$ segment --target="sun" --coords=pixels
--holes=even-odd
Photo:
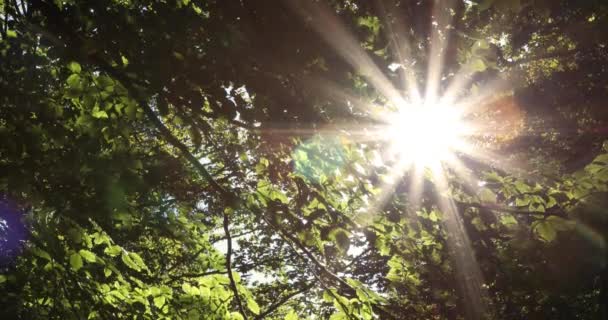
[[[469,131],[469,127],[464,119],[462,112],[452,105],[432,104],[405,104],[387,118],[387,125],[382,135],[388,143],[388,155],[404,165],[426,168],[432,168],[451,159],[463,144]]]

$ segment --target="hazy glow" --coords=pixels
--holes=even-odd
[[[435,167],[439,164],[448,160],[463,143],[469,130],[459,111],[454,106],[434,105],[426,105],[411,105],[403,107],[388,120],[389,124],[384,137],[390,144],[389,154],[401,162],[419,167]]]

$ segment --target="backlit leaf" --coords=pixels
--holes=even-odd
[[[81,249],[79,252],[80,256],[86,260],[86,261],[91,263],[96,261],[96,255],[92,252],[87,250]]]
[[[83,262],[80,254],[76,253],[74,253],[70,256],[69,260],[71,268],[75,271],[78,271],[83,266]]]

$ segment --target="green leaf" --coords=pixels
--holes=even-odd
[[[173,54],[173,55],[177,60],[181,60],[180,61],[185,59],[184,55],[179,52],[174,51]]]
[[[66,82],[70,88],[75,89],[80,89],[80,77],[78,74],[74,73],[75,74],[71,74],[67,79]]]
[[[375,246],[378,250],[381,256],[387,256],[389,255],[391,250],[390,246],[386,243],[386,241],[384,237],[379,237],[376,239]]]
[[[6,34],[8,38],[16,38],[17,36],[17,35],[16,31],[12,30],[8,29],[10,30],[7,30]]]
[[[6,282],[7,280],[7,279],[6,275],[0,274],[0,284]]]
[[[469,64],[471,71],[476,72],[480,72],[484,71],[487,67],[485,63],[482,59],[478,58],[474,58]]]
[[[273,190],[271,193],[270,198],[274,200],[280,201],[282,203],[286,204],[289,202],[288,199],[284,193],[278,190]]]
[[[500,221],[503,225],[508,226],[515,225],[518,223],[517,221],[512,215],[508,214],[504,214],[500,217]]]
[[[298,316],[294,310],[292,308],[286,315],[284,318],[284,320],[298,320]]]
[[[121,256],[121,259],[126,266],[137,271],[141,271],[141,267],[132,259],[131,253],[123,252]]]
[[[490,182],[496,182],[503,183],[503,177],[502,177],[497,173],[493,171],[489,172],[486,172],[485,175],[485,179]]]
[[[157,308],[161,308],[165,303],[166,299],[164,296],[158,296],[153,299],[154,304]]]
[[[534,229],[535,233],[543,240],[547,242],[549,242],[553,241],[556,237],[556,231],[554,227],[552,226],[550,222],[546,221],[542,221],[538,223]]]
[[[129,119],[134,120],[136,116],[137,108],[137,107],[135,104],[131,103],[128,104],[127,104],[125,109],[125,113]]]
[[[189,295],[193,295],[192,286],[188,283],[183,283],[182,285],[182,289],[184,292],[185,293]]]
[[[132,252],[130,252],[129,255],[131,258],[140,269],[147,269],[147,267],[143,260],[139,254]]]
[[[328,238],[336,243],[339,249],[343,252],[347,252],[350,245],[350,239],[348,231],[342,228],[334,228],[329,232],[328,237]]]
[[[106,234],[97,232],[92,235],[94,241],[93,241],[95,245],[99,245],[105,243],[109,244],[110,243],[110,239]]]
[[[269,160],[265,158],[260,158],[260,165],[261,163],[264,167],[268,167],[269,165]]]
[[[81,72],[81,67],[79,63],[75,62],[71,62],[68,64],[68,68],[74,73],[77,74]]]
[[[206,298],[210,297],[211,293],[211,292],[210,288],[204,287],[200,287],[199,290],[200,295],[205,298]]]
[[[521,193],[527,193],[531,191],[531,187],[523,182],[521,181],[516,181],[514,184],[515,188]]]
[[[486,203],[495,203],[496,201],[496,194],[489,189],[487,188],[482,188],[479,193],[479,198],[481,202]]]
[[[484,223],[479,217],[476,217],[472,219],[471,223],[475,226],[477,230],[483,231],[483,230],[487,229]]]
[[[377,34],[379,31],[381,24],[379,18],[374,16],[365,16],[367,17],[362,17],[358,18],[357,22],[360,26],[364,26],[368,28],[369,30],[375,34]]]
[[[45,251],[41,249],[37,248],[32,248],[31,250],[33,254],[41,258],[45,259],[49,261],[51,261],[51,257],[48,252]]]
[[[549,196],[547,201],[546,204],[546,208],[550,208],[558,204],[557,203],[557,202],[555,198],[551,196]]]
[[[109,118],[108,114],[103,110],[94,110],[92,114],[93,117],[99,119],[103,118],[105,119]]]
[[[530,203],[531,199],[529,196],[525,196],[521,198],[517,198],[515,202],[515,205],[519,207],[528,206]]]
[[[104,253],[105,253],[110,256],[115,257],[121,254],[122,250],[123,249],[119,246],[113,246],[111,245],[104,249]]]
[[[230,320],[244,320],[243,316],[240,313],[236,312],[231,312],[230,315]]]
[[[87,262],[92,263],[96,261],[96,256],[93,252],[86,250],[83,249],[79,251],[80,256],[86,260]]]
[[[194,309],[193,309],[189,311],[187,316],[188,318],[188,320],[199,320],[200,318],[200,314],[198,310]]]
[[[78,253],[74,253],[70,256],[69,260],[71,267],[74,271],[78,271],[83,266],[83,262],[81,257]]]
[[[252,298],[248,298],[247,301],[247,306],[249,310],[253,313],[257,315],[260,313],[260,308],[256,301]]]

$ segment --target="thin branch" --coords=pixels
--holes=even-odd
[[[362,258],[370,252],[373,250],[371,249],[373,248],[369,247],[356,257],[355,257],[345,266],[343,270],[347,270]]]
[[[314,287],[315,282],[314,282],[307,285],[302,288],[291,293],[287,295],[272,305],[266,310],[255,317],[254,320],[260,320],[267,316],[286,303],[295,296],[305,292],[309,290],[313,287]]]
[[[236,235],[232,235],[231,237],[234,238],[232,239],[242,237],[256,232],[257,230],[254,229],[252,230],[240,233]],[[215,239],[210,239],[209,241],[211,244],[216,243],[220,241],[226,240],[226,236],[222,236],[224,237],[213,238]]]
[[[181,280],[185,278],[196,278],[211,275],[225,274],[228,272],[225,270],[213,270],[215,271],[210,271],[198,273],[183,274],[174,276],[170,276],[171,279],[165,282],[166,284],[170,284],[177,281]]]
[[[17,16],[23,16],[24,14],[22,13],[18,3],[17,4],[17,0],[13,0],[12,3],[14,7],[15,19],[17,19]],[[6,2],[9,3],[11,3],[11,1]]]
[[[338,283],[352,289],[351,286],[331,271],[321,262],[297,239],[293,235],[288,232],[286,232],[281,228],[275,224],[272,223],[262,214],[263,219],[272,227],[279,232],[279,235],[288,240],[297,246],[299,250],[301,250],[308,259],[304,260],[309,260],[324,274],[329,278]],[[300,257],[300,253],[296,251]]]
[[[499,205],[493,204],[468,203],[459,202],[458,205],[462,207],[476,208],[481,209],[498,211],[510,213],[514,214],[529,215],[542,215],[546,216],[551,215],[559,216],[561,215],[551,212],[547,211],[543,212],[537,211],[522,210],[513,208],[504,207]]]
[[[230,283],[231,288],[235,296],[236,301],[240,312],[245,320],[247,320],[247,316],[244,310],[238,291],[232,272],[231,260],[232,252],[232,240],[230,235],[229,224],[229,218],[227,213],[224,213],[223,224],[224,231],[226,235],[227,246],[226,259],[226,267]]]
[[[188,257],[184,257],[184,259],[181,259],[167,269],[166,272],[169,272],[182,265],[189,262],[194,260],[195,259],[202,253],[209,249],[206,247],[202,247],[202,248],[198,250],[192,255]]]

